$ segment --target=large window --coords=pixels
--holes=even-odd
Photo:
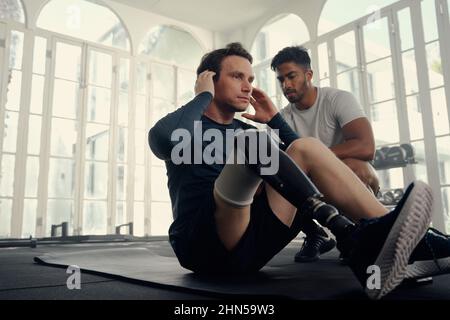
[[[255,63],[256,64],[272,57],[283,47],[294,45],[299,45],[309,41],[309,33],[304,21],[294,14],[286,14],[277,17],[271,20],[260,30],[255,39],[251,51]]]
[[[165,164],[153,155],[144,144],[146,140],[147,129],[157,122],[160,118],[192,99],[194,95],[194,87],[196,76],[195,71],[204,53],[200,45],[188,32],[169,26],[158,26],[150,31],[139,47],[140,56],[136,71],[137,78],[136,93],[136,127],[135,134],[139,139],[144,138],[142,144],[136,145],[135,195],[134,204],[135,211],[134,216],[135,221],[145,221],[145,227],[148,233],[154,235],[165,235],[172,220],[172,213],[167,184],[167,178]]]
[[[198,65],[203,52],[203,50],[199,44],[190,33],[172,26],[161,25],[154,28],[148,33],[140,45],[138,51],[140,54],[144,54],[158,60],[164,61],[171,64],[188,68],[194,70]]]
[[[24,12],[23,7],[20,0],[2,0],[0,3],[0,19],[18,21],[16,22],[25,23],[25,16]]]
[[[85,0],[52,0],[42,10],[37,23],[38,27],[44,29],[85,40],[126,50],[130,50],[130,44],[128,34],[118,17],[109,9],[103,6],[96,4],[95,1]]]
[[[363,0],[359,1],[343,0],[327,0],[324,5],[318,25],[319,35],[332,31],[363,16],[370,14],[373,14],[371,19],[376,19],[379,14],[378,10],[388,5],[398,1],[399,0]]]
[[[254,67],[256,78],[255,84],[269,95],[279,106],[287,104],[287,101],[282,94],[276,82],[276,78],[273,71],[270,68],[270,62],[273,57],[278,51],[287,46],[300,45],[307,43],[310,39],[308,30],[304,22],[297,15],[291,14],[284,14],[274,18],[264,25],[256,36],[252,46],[251,52],[254,60]],[[245,119],[241,118],[242,121],[248,121]],[[253,111],[250,107],[249,112]]]
[[[447,35],[449,24],[446,12],[448,8],[447,1],[435,0],[423,0],[403,1],[381,8],[395,1],[363,1],[347,7],[343,6],[341,1],[329,1],[325,4],[319,24],[319,33],[317,49],[318,68],[319,82],[321,86],[329,85],[352,92],[365,109],[373,126],[377,147],[411,143],[415,150],[417,163],[408,167],[379,171],[381,189],[403,188],[414,179],[424,180],[437,190],[434,219],[433,223],[442,229],[445,225],[450,231],[450,223],[448,218],[450,154],[449,99],[449,66],[441,58],[444,52],[448,52],[450,45]],[[371,14],[351,22],[347,17],[361,17],[367,14]]]

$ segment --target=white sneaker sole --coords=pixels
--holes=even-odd
[[[372,299],[379,299],[391,291],[401,283],[406,276],[409,258],[412,252],[426,232],[431,220],[433,201],[432,190],[428,185],[420,181],[415,181],[414,185],[389,234],[374,264],[379,267],[381,272],[380,289],[370,289],[366,286],[365,293]]]
[[[412,264],[408,264],[407,270],[406,279],[414,279],[427,277],[450,273],[450,257],[445,257],[447,258],[436,259],[436,261],[432,260],[422,261],[417,261]]]

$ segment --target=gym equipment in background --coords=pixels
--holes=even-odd
[[[128,233],[129,235],[133,235],[133,222],[131,222],[129,223],[120,225],[116,226],[116,227],[115,231],[116,235],[120,235],[121,234],[120,231],[122,227],[127,227],[128,225]]]
[[[51,237],[56,237],[57,230],[60,228],[61,228],[61,237],[67,237],[68,235],[68,223],[66,222],[64,222],[58,225],[52,225],[51,228]]]
[[[383,147],[376,150],[374,159],[372,162],[372,164],[376,170],[382,170],[401,167],[404,167],[409,164],[414,164],[418,162],[415,159],[415,151],[412,145],[408,143],[406,143],[399,146]]]

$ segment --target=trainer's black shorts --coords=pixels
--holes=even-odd
[[[299,214],[297,214],[290,228],[279,220],[269,206],[265,189],[255,197],[251,207],[251,218],[247,229],[239,242],[233,250],[229,251],[222,244],[218,236],[214,217],[215,205],[213,194],[206,196],[201,208],[190,220],[187,227],[183,227],[184,231],[170,234],[170,241],[181,265],[190,270],[200,273],[249,273],[258,271],[275,255],[294,239],[301,230],[302,222]]]

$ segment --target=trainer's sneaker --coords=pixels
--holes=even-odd
[[[432,191],[430,187],[421,181],[416,181],[407,188],[403,197],[393,211],[382,217],[368,220],[363,219],[352,234],[346,240],[338,240],[338,249],[348,257],[348,264],[364,288],[367,295],[372,299],[379,299],[399,285],[406,276],[409,258],[414,249],[425,234],[431,220],[432,208]],[[367,285],[367,279],[377,268],[379,272],[379,281],[374,287]],[[379,267],[374,269],[370,268],[372,266]]]
[[[333,249],[336,245],[336,241],[329,235],[325,236],[317,234],[313,234],[315,235],[310,235],[305,238],[302,246],[295,256],[295,262],[312,262],[318,260],[320,255],[329,251]]]
[[[450,273],[450,237],[433,228],[429,228],[425,235],[411,254],[408,265],[406,279],[417,279],[440,275],[443,274]]]

